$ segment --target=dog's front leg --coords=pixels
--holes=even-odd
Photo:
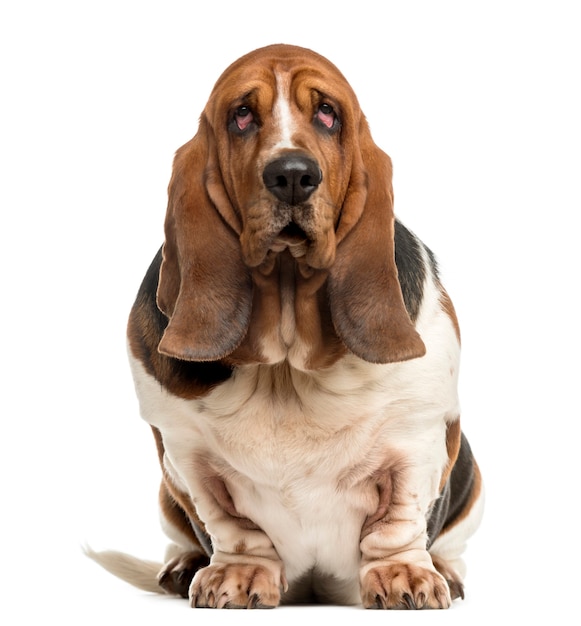
[[[200,517],[204,522],[212,541],[213,553],[209,565],[199,570],[193,578],[189,592],[191,607],[226,608],[272,608],[280,603],[281,593],[287,589],[283,565],[269,537],[250,520],[239,513],[223,479],[218,476],[206,477],[196,483],[196,495],[193,499]]]
[[[362,530],[360,547],[362,555],[360,575],[362,603],[367,608],[400,609],[446,608],[452,604],[449,589],[445,580],[436,570],[427,549],[427,532],[426,515],[437,481],[437,472],[426,473],[425,468],[409,467],[399,471],[388,470],[377,478],[377,487],[379,496],[377,509],[373,515],[369,516]]]

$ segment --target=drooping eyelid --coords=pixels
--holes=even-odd
[[[327,94],[317,91],[316,97],[314,101],[313,122],[318,129],[323,131],[327,134],[334,135],[338,132],[342,125],[341,116],[341,107],[336,99],[328,96]],[[320,108],[324,103],[331,107],[332,112],[326,115],[332,116],[333,122],[331,125],[322,120],[319,116]]]
[[[256,117],[258,113],[257,108],[255,89],[251,89],[251,90],[242,94],[234,99],[231,100],[228,109],[228,118],[231,119],[241,107],[248,107],[249,111]]]
[[[252,134],[252,129],[257,130],[260,124],[260,119],[254,89],[231,102],[228,111],[228,128],[237,135],[245,135]],[[245,128],[240,128],[236,121],[239,110],[245,106],[248,110],[248,114],[252,115],[252,119]]]
[[[254,113],[254,108],[253,103],[249,95],[238,99],[232,103],[229,109],[229,115],[230,117],[237,114],[240,109],[244,107],[248,108],[249,112]]]
[[[328,104],[333,110],[338,120],[340,121],[342,116],[341,113],[341,108],[340,104],[338,100],[332,96],[316,89],[315,108],[314,114],[322,104]]]

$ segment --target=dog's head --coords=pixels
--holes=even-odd
[[[177,152],[170,187],[157,305],[170,320],[159,348],[165,354],[185,360],[218,360],[231,354],[249,338],[249,328],[257,318],[258,296],[266,279],[274,276],[277,259],[283,254],[294,260],[301,282],[311,282],[317,290],[325,283],[325,298],[317,305],[329,308],[333,331],[348,349],[369,362],[393,362],[422,356],[425,349],[405,310],[394,258],[394,225],[391,159],[374,144],[355,95],[345,78],[329,61],[308,49],[278,44],[254,51],[232,64],[218,80],[202,115],[197,135]]]

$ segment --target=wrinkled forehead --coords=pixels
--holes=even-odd
[[[220,111],[244,102],[247,97],[258,96],[266,106],[273,106],[275,101],[280,97],[297,100],[304,99],[315,93],[342,103],[346,100],[350,100],[352,104],[356,104],[356,98],[350,86],[338,69],[325,58],[310,51],[299,48],[274,46],[250,53],[229,66],[220,77],[215,85],[205,111],[212,117]]]

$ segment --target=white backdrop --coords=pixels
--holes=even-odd
[[[118,623],[255,623],[276,617],[277,623],[346,617],[359,621],[423,619],[435,623],[485,623],[495,619],[536,617],[571,620],[579,586],[578,496],[579,368],[579,273],[577,224],[580,207],[580,23],[571,1],[457,1],[257,2],[37,1],[1,4],[0,199],[2,282],[2,480],[0,620],[12,624],[45,623],[47,618],[86,624]],[[463,424],[484,472],[488,501],[484,524],[468,548],[467,599],[447,611],[421,617],[348,608],[306,607],[246,613],[191,611],[183,601],[144,594],[109,576],[81,555],[80,544],[122,549],[147,558],[161,559],[165,542],[158,526],[156,502],[159,471],[150,429],[140,420],[126,360],[124,331],[127,315],[141,278],[160,243],[173,152],[196,132],[197,120],[216,78],[233,59],[254,48],[278,41],[310,47],[333,60],[354,86],[378,144],[394,158],[396,206],[398,216],[438,254],[444,281],[458,310],[463,336],[461,387]]]

